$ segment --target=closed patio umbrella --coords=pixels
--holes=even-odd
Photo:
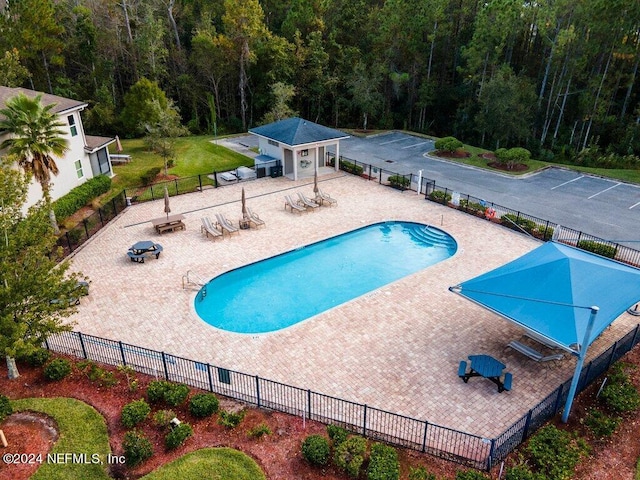
[[[242,190],[241,199],[242,209],[243,219],[247,220],[248,216],[246,208],[246,204],[245,191],[243,186]]]
[[[116,149],[118,153],[122,152],[123,151],[123,147],[122,146],[118,135],[115,136],[116,144]]]
[[[169,200],[169,194],[166,184],[164,187],[164,211],[166,214],[168,220],[169,214],[171,212]]]

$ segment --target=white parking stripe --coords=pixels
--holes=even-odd
[[[399,139],[393,140],[381,143],[378,145],[384,145],[400,141],[406,140],[406,138],[401,138]]]
[[[429,143],[427,142],[422,142],[415,144],[404,147],[401,148],[403,149],[411,148],[422,145]]]
[[[582,175],[580,176],[575,178],[571,180],[565,182],[556,186],[551,188],[551,190],[553,190],[560,187],[575,181],[585,177]]]
[[[637,202],[637,203],[629,207],[629,209],[632,209],[637,206],[640,205],[640,202]]]
[[[588,199],[594,198],[595,197],[599,195],[620,185],[622,184],[620,183],[616,183],[616,184],[595,194],[591,196],[588,197]]]

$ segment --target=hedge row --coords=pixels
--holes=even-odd
[[[53,207],[57,220],[61,221],[72,215],[86,205],[95,198],[109,191],[111,187],[111,178],[105,175],[99,175],[91,179],[79,186],[74,188],[67,194],[57,200],[53,203]]]

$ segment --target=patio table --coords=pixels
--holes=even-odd
[[[128,256],[132,262],[144,263],[144,259],[149,256],[155,256],[156,259],[158,259],[163,249],[161,245],[148,240],[146,240],[137,242],[131,247],[127,253]]]
[[[511,374],[506,372],[504,382],[502,379],[502,373],[506,367],[503,363],[488,355],[469,355],[469,359],[471,363],[469,372],[466,371],[467,365],[466,361],[461,361],[458,374],[466,384],[471,377],[480,376],[486,378],[496,384],[499,392],[506,390],[510,390],[511,386]]]

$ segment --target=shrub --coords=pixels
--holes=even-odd
[[[245,414],[245,410],[238,412],[220,411],[220,417],[218,421],[219,424],[229,429],[232,429],[238,426],[243,419]]]
[[[119,372],[123,374],[127,381],[129,391],[136,391],[138,388],[138,381],[135,376],[135,370],[131,366],[125,365],[119,365],[117,368]]]
[[[424,466],[420,466],[415,468],[411,467],[410,468],[408,479],[411,480],[437,480],[434,474],[428,472]]]
[[[13,413],[13,410],[9,398],[4,395],[0,394],[0,422],[2,422],[5,418]]]
[[[309,435],[304,441],[302,445],[302,453],[304,458],[313,465],[323,466],[327,464],[330,453],[329,443],[325,437],[321,435]]]
[[[449,137],[444,137],[436,141],[434,145],[437,150],[448,152],[454,152],[458,149],[463,147],[463,143],[454,137],[448,136]]]
[[[87,377],[91,382],[101,386],[112,386],[118,383],[118,381],[113,373],[98,366],[95,362],[89,361],[78,362],[79,368]]]
[[[134,430],[126,433],[123,442],[123,447],[126,465],[133,467],[139,464],[153,455],[153,448],[151,443],[143,433]]]
[[[184,384],[170,384],[164,395],[164,399],[167,404],[173,407],[181,405],[185,401],[189,394],[190,390],[188,386]]]
[[[342,427],[335,425],[330,424],[326,427],[328,435],[332,442],[334,447],[336,447],[342,443],[348,438],[349,434],[347,430]]]
[[[517,147],[508,149],[501,148],[495,151],[496,159],[500,164],[505,165],[508,169],[512,169],[517,164],[526,164],[530,159],[532,153],[528,150],[520,147]]]
[[[196,417],[201,418],[207,417],[217,412],[219,408],[219,402],[216,396],[210,393],[198,393],[191,398],[189,405],[189,412]]]
[[[165,392],[170,388],[170,383],[166,381],[162,380],[157,380],[149,383],[147,390],[147,398],[149,402],[153,403],[157,403],[164,400],[165,396]]]
[[[171,420],[176,417],[175,413],[171,410],[159,410],[153,414],[153,421],[156,426],[160,427],[164,427],[168,426]]]
[[[68,360],[61,358],[57,358],[53,360],[45,367],[43,372],[45,377],[49,380],[57,381],[63,379],[71,373],[72,368],[71,364]]]
[[[30,353],[18,356],[17,359],[18,360],[25,363],[30,366],[37,367],[43,366],[50,358],[50,353],[47,349],[41,348],[37,348]]]
[[[617,416],[610,416],[596,409],[590,409],[583,421],[584,425],[589,429],[594,436],[601,439],[612,435],[620,424],[622,419]]]
[[[93,199],[109,191],[111,187],[111,178],[106,175],[100,175],[90,179],[81,185],[73,189],[67,194],[53,202],[53,207],[57,220],[60,222],[72,215],[86,205]]]
[[[399,476],[399,464],[397,452],[393,447],[379,443],[376,443],[371,447],[370,462],[367,469],[367,480],[398,480]]]
[[[488,477],[481,473],[477,471],[473,470],[468,470],[466,471],[457,471],[455,479],[458,480],[487,480]]]
[[[248,431],[248,435],[251,437],[256,438],[260,438],[265,435],[270,435],[272,432],[268,425],[267,424],[263,422]]]
[[[161,171],[161,167],[154,167],[144,172],[140,178],[141,181],[143,186],[149,186],[155,179],[160,172]]]
[[[628,381],[622,382],[611,382],[604,387],[601,393],[600,397],[608,408],[615,413],[624,413],[636,410],[640,405],[640,396],[635,386]]]
[[[611,245],[605,244],[599,242],[587,240],[581,240],[577,243],[577,247],[584,250],[609,258],[615,258],[616,252],[616,247]]]
[[[451,195],[447,193],[446,195],[444,191],[435,190],[429,194],[429,198],[433,201],[443,204],[449,203],[451,200]]]
[[[142,399],[128,403],[124,406],[121,413],[121,421],[122,425],[128,428],[134,427],[146,419],[151,410],[148,404]]]
[[[183,444],[186,439],[193,435],[193,429],[189,424],[185,423],[181,423],[170,430],[170,432],[166,435],[165,440],[165,445],[169,450],[174,449],[178,447]]]
[[[336,448],[334,454],[334,461],[335,465],[346,472],[350,477],[355,478],[359,476],[361,467],[363,463],[367,444],[366,439],[360,436],[351,436]]]
[[[560,430],[551,424],[540,429],[536,434],[532,436],[525,450],[529,456],[532,464],[536,470],[550,480],[568,480],[573,474],[574,469],[583,453],[585,453],[585,447],[572,436],[569,432]]]
[[[167,381],[161,380],[159,381],[154,381],[150,383],[147,389],[147,397],[150,403],[156,403],[163,401],[172,406],[177,406],[183,403],[186,399],[189,393],[189,387],[183,384],[174,384]]]
[[[474,202],[470,202],[465,199],[461,199],[459,206],[461,210],[469,212],[475,214],[480,214],[484,215],[486,207],[479,203]]]
[[[406,177],[401,175],[393,175],[388,178],[388,180],[391,186],[396,187],[407,188],[410,184],[410,177]]]
[[[340,161],[340,169],[349,173],[351,173],[355,175],[362,175],[363,171],[363,167],[342,159]]]
[[[540,474],[532,472],[526,465],[518,465],[507,469],[506,473],[505,480],[546,480],[544,476]]]

